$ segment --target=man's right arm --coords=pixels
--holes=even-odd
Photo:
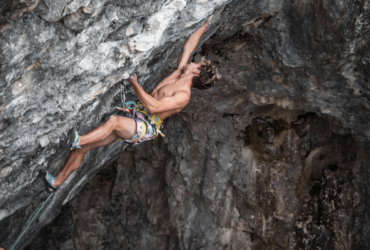
[[[186,65],[190,57],[190,56],[196,47],[202,35],[206,29],[212,17],[212,15],[206,22],[205,24],[192,34],[189,37],[186,41],[185,43],[178,59],[178,69],[182,69],[183,66]]]
[[[141,103],[150,113],[156,113],[168,111],[172,110],[181,109],[189,102],[190,96],[189,94],[183,91],[177,91],[173,96],[161,98],[160,100],[157,100],[151,96],[146,93],[142,87],[138,84],[136,73],[127,79],[133,88]]]

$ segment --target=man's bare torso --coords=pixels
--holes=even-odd
[[[159,83],[148,95],[138,83],[136,74],[134,74],[127,79],[133,88],[143,106],[152,113],[156,113],[162,120],[173,114],[180,112],[189,102],[191,93],[191,88],[193,85],[193,78],[199,75],[201,71],[202,62],[196,63],[192,62],[188,64],[191,55],[195,49],[202,35],[206,29],[212,16],[211,16],[202,27],[198,28],[194,33],[189,36],[185,43],[177,61],[177,69],[168,77]]]
[[[189,95],[188,101],[190,100],[191,91],[190,90],[186,85],[187,78],[176,79],[172,79],[169,77],[162,81],[151,91],[150,95],[156,99],[156,100],[160,100],[165,97],[170,97],[174,95],[179,91],[185,92]],[[157,114],[162,120],[174,114],[179,112],[185,107],[188,102],[187,102],[183,107],[158,113]]]

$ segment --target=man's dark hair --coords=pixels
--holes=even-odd
[[[192,87],[202,90],[211,88],[220,77],[217,70],[216,66],[212,65],[211,64],[209,60],[207,60],[203,57],[202,56],[201,63],[202,64],[199,68],[200,72],[199,75],[193,77],[192,80]]]

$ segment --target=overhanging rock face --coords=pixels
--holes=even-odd
[[[76,124],[82,134],[99,125],[105,116],[119,103],[117,82],[135,71],[139,76],[140,83],[148,90],[157,83],[165,68],[171,63],[170,55],[179,53],[182,45],[188,35],[202,25],[210,14],[215,13],[214,18],[201,43],[214,33],[222,24],[229,21],[236,15],[246,10],[246,3],[225,1],[137,1],[133,2],[121,1],[55,1],[1,2],[1,55],[0,144],[0,219],[1,226],[0,241],[3,247],[10,246],[46,196],[37,178],[37,170],[46,168],[55,173],[62,167],[69,152],[66,144],[68,131]],[[103,167],[117,158],[124,146],[118,143],[107,148],[98,150],[85,158],[82,170],[69,180],[65,188],[53,197],[37,221],[33,223],[16,247],[20,249],[25,246],[33,234],[56,216],[62,204],[70,199]],[[252,12],[240,19],[239,26],[247,21],[257,17],[263,12],[270,12],[274,6],[256,6]],[[240,5],[240,11],[234,12],[235,7]]]
[[[108,244],[113,249],[121,249],[128,241],[134,249],[150,249],[154,241],[163,249],[189,249],[196,237],[195,249],[305,249],[310,248],[333,249],[367,249],[369,245],[368,232],[368,154],[369,76],[368,21],[369,3],[365,1],[183,1],[150,2],[86,1],[37,1],[1,3],[0,147],[0,246],[9,248],[46,197],[37,175],[38,170],[46,168],[56,174],[63,165],[69,151],[66,141],[68,131],[76,124],[82,135],[100,124],[119,102],[117,81],[136,71],[139,81],[147,91],[173,69],[182,45],[188,35],[203,23],[208,15],[214,13],[214,17],[201,42],[216,34],[199,49],[195,58],[205,55],[219,67],[223,77],[211,92],[193,92],[192,101],[182,114],[170,118],[165,124],[167,137],[163,142],[148,143],[123,154],[115,170],[125,184],[135,183],[129,187],[111,179],[109,194],[121,200],[100,204],[107,211],[114,211],[113,215],[104,214],[107,223],[112,223],[117,211],[111,208],[120,206],[130,212],[116,219],[117,224],[131,222],[139,228],[154,227],[130,235],[131,227],[114,227],[115,232],[105,235],[104,226],[93,232],[97,244]],[[39,230],[54,219],[64,204],[68,203],[97,172],[117,159],[124,148],[124,144],[116,143],[108,147],[97,149],[86,155],[81,167],[51,199],[37,221],[33,223],[16,248],[23,249]],[[82,234],[61,242],[67,247],[71,241],[87,248],[88,239]],[[85,229],[74,223],[67,225],[82,233]],[[105,186],[94,179],[91,185],[99,189]],[[73,213],[79,219],[84,215],[76,208]],[[69,204],[78,204],[84,197],[79,196]],[[97,218],[103,212],[96,208]],[[137,244],[145,237],[145,245]]]

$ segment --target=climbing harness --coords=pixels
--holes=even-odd
[[[146,123],[142,121],[142,126],[143,126],[139,137],[135,140],[130,142],[132,143],[133,144],[134,144],[140,141],[145,135],[147,128],[146,124],[144,124]]]
[[[34,220],[45,205],[54,193],[52,192],[45,201],[37,212],[32,219],[28,224],[26,227],[17,239],[16,241],[10,249],[11,250],[13,250],[16,245],[23,235]]]
[[[139,102],[137,102],[136,105],[136,111],[141,113],[145,115],[150,119],[156,124],[156,129],[155,133],[156,135],[160,134],[162,137],[166,137],[165,136],[160,130],[161,125],[163,121],[159,118],[157,114],[148,113],[150,112]]]
[[[163,121],[159,118],[157,114],[153,114],[148,111],[139,101],[137,102],[132,101],[126,102],[125,96],[125,92],[126,86],[125,81],[122,81],[120,85],[120,91],[121,89],[120,95],[123,109],[127,109],[128,111],[133,112],[133,117],[135,117],[136,112],[139,112],[146,116],[156,124],[156,129],[155,133],[156,135],[160,134],[163,138],[164,137],[166,136],[160,131],[161,125]],[[142,130],[142,132],[140,136],[137,141],[139,141],[145,134],[146,129],[146,125],[143,123],[145,127],[145,130]],[[118,111],[114,113],[117,115]]]

